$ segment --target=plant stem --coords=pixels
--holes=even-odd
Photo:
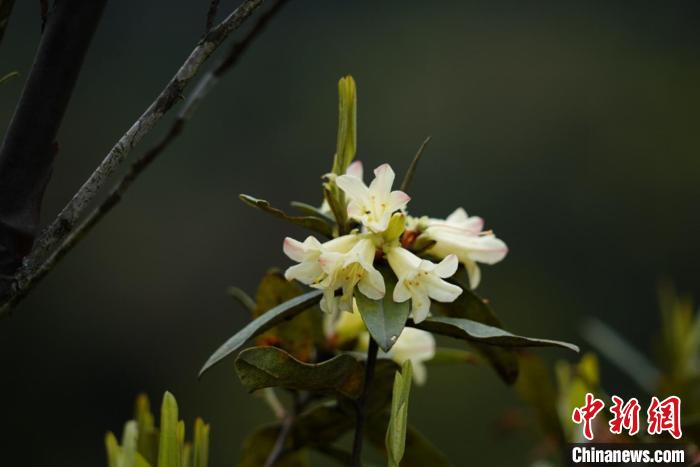
[[[361,455],[363,444],[363,437],[364,429],[367,413],[367,401],[372,382],[374,375],[378,350],[378,345],[374,339],[370,337],[365,368],[365,375],[363,391],[356,405],[357,414],[356,417],[356,425],[353,446],[351,467],[361,467]]]

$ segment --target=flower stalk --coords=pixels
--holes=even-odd
[[[367,416],[367,402],[369,393],[374,375],[378,351],[378,345],[376,341],[370,337],[365,368],[364,387],[361,395],[356,404],[356,422],[353,446],[351,467],[361,467],[361,457],[363,445],[364,429]]]

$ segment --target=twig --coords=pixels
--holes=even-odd
[[[220,2],[220,0],[211,0],[209,8],[207,13],[206,26],[206,31],[211,30],[214,25]]]
[[[431,138],[429,135],[423,142],[419,148],[412,161],[406,173],[400,188],[400,190],[406,192],[412,180],[418,164],[427,145],[430,142]]]
[[[275,444],[264,465],[266,467],[272,467],[279,459],[284,452],[285,445],[293,424],[295,417],[294,413],[289,413],[284,418],[277,438]]]
[[[11,281],[7,278],[13,275],[22,264],[22,258],[29,253],[38,230],[41,203],[53,166],[54,157],[57,151],[56,136],[76,83],[88,48],[101,17],[106,0],[85,1],[81,0],[65,0],[58,3],[53,9],[41,38],[37,52],[16,109],[0,147],[0,300],[7,296],[11,288]],[[2,15],[8,14],[3,0],[1,5]],[[0,18],[0,23],[6,21],[8,17]]]
[[[159,96],[117,142],[103,161],[52,223],[42,233],[35,246],[14,278],[12,292],[7,301],[0,308],[0,317],[9,312],[40,279],[44,277],[63,256],[108,212],[115,206],[132,183],[182,131],[184,126],[196,109],[197,105],[217,82],[219,76],[233,65],[252,40],[251,35],[256,35],[263,29],[257,25],[241,43],[247,44],[233,48],[228,56],[213,71],[206,74],[199,82],[185,103],[176,120],[164,138],[133,164],[129,171],[100,206],[94,210],[76,227],[77,221],[109,176],[126,157],[130,151],[142,138],[181,97],[181,93],[205,61],[229,34],[239,26],[263,0],[246,0],[241,6],[209,32],[198,44],[176,74],[161,92]]]
[[[352,453],[352,467],[361,467],[361,457],[363,445],[364,429],[367,413],[367,401],[372,382],[374,375],[376,362],[378,351],[378,345],[374,339],[370,337],[369,347],[367,353],[367,360],[365,366],[365,375],[363,391],[356,405],[356,423]]]
[[[49,7],[49,0],[40,0],[40,6],[41,28],[41,32],[43,32],[45,28],[46,22],[48,17]]]

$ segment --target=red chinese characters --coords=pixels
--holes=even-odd
[[[640,404],[636,398],[631,398],[626,404],[619,396],[612,396],[613,405],[610,410],[614,417],[609,422],[610,432],[614,434],[621,434],[624,428],[628,433],[631,437],[639,432],[639,420]]]
[[[586,393],[586,402],[584,406],[575,408],[572,414],[572,419],[574,423],[579,424],[583,423],[583,434],[586,439],[593,440],[592,421],[599,412],[603,409],[605,405],[603,401],[594,397],[592,393]]]
[[[649,435],[659,435],[667,432],[676,439],[682,438],[681,419],[681,399],[676,396],[670,396],[661,401],[655,395],[651,400],[647,412],[647,431]],[[610,432],[614,434],[622,434],[625,430],[629,436],[635,436],[640,430],[640,423],[639,418],[641,407],[637,398],[631,398],[626,402],[620,397],[614,395],[610,398],[614,404],[609,408],[613,418],[608,422]],[[605,406],[603,401],[594,397],[592,393],[586,393],[585,404],[581,407],[574,408],[572,415],[573,422],[577,424],[583,424],[583,436],[588,440],[593,440],[593,429],[592,422]]]
[[[667,432],[676,439],[680,439],[682,435],[680,416],[681,401],[679,397],[675,396],[670,396],[661,401],[656,397],[652,397],[650,405],[647,411],[647,416],[648,426],[647,430],[650,435],[659,434]]]

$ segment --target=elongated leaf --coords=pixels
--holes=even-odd
[[[355,297],[358,308],[370,334],[378,344],[381,349],[388,352],[398,339],[406,323],[410,309],[409,301],[397,304],[393,299],[393,291],[396,284],[396,279],[393,273],[385,269],[381,269],[385,281],[386,291],[384,298],[377,300],[369,299],[356,289]]]
[[[406,437],[409,399],[412,377],[412,371],[410,359],[403,364],[401,372],[396,373],[394,382],[390,416],[385,442],[387,451],[388,463],[388,467],[399,467],[404,454]]]
[[[355,80],[351,76],[347,76],[340,79],[338,84],[339,100],[339,109],[338,130],[336,152],[333,167],[333,173],[340,175],[344,174],[355,156],[356,150],[356,118],[357,100]]]
[[[15,71],[8,73],[3,76],[0,77],[0,84],[2,84],[7,81],[19,75],[20,74],[16,71]]]
[[[280,424],[264,426],[258,429],[249,436],[244,442],[242,456],[240,461],[237,467],[260,467],[266,465],[266,462],[275,445],[280,429]],[[274,465],[276,467],[309,467],[308,455],[306,450],[294,450],[294,448],[291,437],[287,437],[284,447],[284,451]]]
[[[560,347],[579,353],[579,349],[576,345],[566,342],[536,338],[532,338],[515,335],[502,329],[466,319],[435,316],[427,319],[417,324],[410,320],[407,325],[426,331],[469,341],[474,341],[492,345],[507,347]]]
[[[519,355],[520,363],[520,376],[515,386],[518,395],[536,411],[537,417],[544,433],[560,443],[565,442],[564,434],[557,410],[557,402],[558,394],[550,370],[543,359],[537,355],[523,352]]]
[[[137,443],[138,433],[137,422],[132,420],[126,423],[123,431],[122,440],[122,467],[136,467]]]
[[[238,350],[249,339],[262,333],[286,319],[290,319],[319,302],[323,293],[319,290],[315,290],[301,295],[279,305],[268,311],[254,320],[224,343],[221,347],[212,354],[200,371],[199,376],[200,376],[214,365],[230,354]]]
[[[138,429],[138,451],[149,464],[156,465],[157,459],[159,437],[158,432],[155,426],[154,416],[150,409],[150,402],[148,396],[144,394],[140,394],[136,399],[135,408],[135,413],[134,417],[137,423]]]
[[[404,452],[404,456],[401,462],[401,467],[451,467],[452,465],[444,454],[439,451],[435,446],[418,432],[415,428],[408,426],[407,428]],[[389,417],[389,413],[386,412],[377,414],[369,420],[365,435],[372,445],[387,455],[384,436]]]
[[[161,408],[160,437],[157,467],[178,467],[179,463],[178,434],[178,407],[175,398],[171,393],[166,391],[163,397]]]
[[[119,467],[120,455],[121,451],[115,436],[112,432],[108,432],[105,437],[105,446],[107,454],[108,463],[108,467]]]
[[[209,438],[210,426],[204,423],[200,417],[195,420],[193,447],[193,460],[192,467],[208,467],[209,449]]]
[[[322,218],[311,216],[291,216],[279,209],[272,207],[268,201],[256,198],[242,193],[239,197],[243,202],[251,206],[262,210],[274,216],[292,223],[309,229],[319,233],[330,239],[333,233],[332,227],[327,221]]]
[[[407,192],[409,187],[411,183],[419,162],[425,149],[431,138],[429,135],[423,142],[419,148],[412,161],[408,169],[400,186],[400,191]]]
[[[322,218],[332,224],[335,222],[334,218],[327,212],[325,212],[319,208],[306,203],[295,201],[293,201],[289,204],[303,214],[310,216]]]
[[[236,370],[243,385],[250,391],[271,387],[281,387],[289,389],[326,393],[338,393],[351,398],[358,398],[363,387],[364,367],[355,358],[344,354],[318,364],[303,363],[284,351],[275,347],[254,347],[241,352],[236,360]]]
[[[232,286],[227,289],[227,293],[236,300],[246,309],[253,314],[255,312],[256,304],[254,300],[243,290],[234,286]]]
[[[470,290],[468,286],[468,276],[461,266],[454,282],[463,289],[463,293],[453,303],[434,303],[434,309],[439,313],[450,317],[470,319],[481,323],[499,328],[503,327],[501,320],[497,317],[490,305],[483,299]],[[488,361],[506,384],[512,384],[518,379],[518,360],[513,349],[493,346],[475,342],[470,342],[471,346]]]

